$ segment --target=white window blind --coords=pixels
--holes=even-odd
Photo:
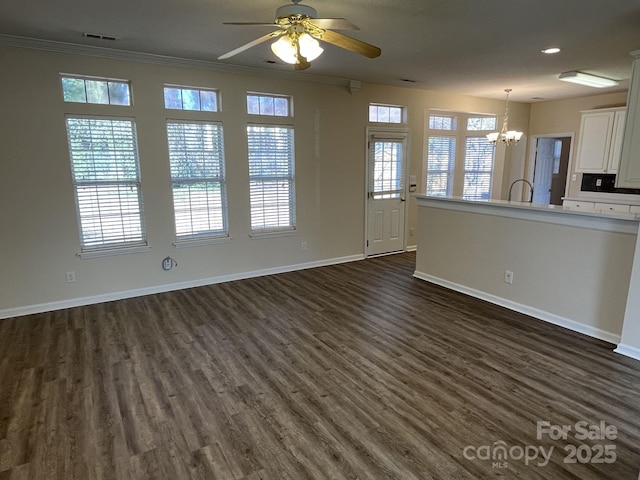
[[[177,240],[182,240],[218,236],[228,236],[228,231],[223,137],[223,129],[221,123],[167,121],[167,131],[174,206],[174,214]]]
[[[291,230],[295,228],[294,150],[294,131],[292,127],[284,126],[272,126],[250,125],[247,128],[250,187],[251,227],[253,232],[258,232],[272,230]]]
[[[401,139],[383,138],[372,135],[370,142],[371,154],[373,154],[373,165],[370,169],[370,185],[369,190],[375,199],[383,199],[400,198],[401,194],[404,189],[403,152],[404,141]]]
[[[427,169],[427,184],[426,193],[431,196],[446,197],[452,195],[453,183],[453,175],[455,162],[456,146],[456,137],[430,136],[428,140]]]
[[[76,117],[67,117],[66,123],[73,179],[80,229],[82,251],[136,245],[142,245],[146,243],[143,219],[139,163],[135,122],[127,119]]]
[[[465,148],[465,164],[463,194],[463,198],[470,200],[489,200],[491,195],[491,184],[495,149],[493,145],[484,137],[467,137]]]

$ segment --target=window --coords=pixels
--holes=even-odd
[[[218,91],[211,89],[205,89],[165,85],[164,90],[164,101],[166,109],[173,109],[194,111],[219,112],[219,96]]]
[[[130,119],[83,117],[68,116],[66,120],[67,132],[76,202],[80,227],[80,238],[83,251],[146,244],[142,210],[141,185],[135,122]]]
[[[249,93],[247,96],[247,110],[249,114],[254,115],[276,116],[283,117],[288,117],[293,116],[291,98],[287,96],[269,95],[253,93]]]
[[[491,192],[491,184],[495,146],[489,142],[485,136],[481,137],[466,137],[465,153],[464,174],[463,198],[469,200],[489,200]]]
[[[385,105],[377,104],[370,104],[369,109],[369,122],[380,123],[396,123],[398,124],[403,123],[403,114],[404,108],[400,106]]]
[[[69,76],[61,76],[62,83],[63,97],[65,102],[100,104],[130,106],[131,104],[130,86],[128,81],[93,77]]]
[[[496,129],[496,117],[471,117],[467,119],[467,131],[492,131]]]
[[[221,123],[167,121],[167,132],[172,183],[176,236],[178,240],[187,240],[228,235],[223,136],[223,129]]]
[[[277,126],[249,125],[247,129],[249,162],[251,218],[251,228],[253,232],[262,232],[295,229],[294,151],[294,131],[292,126]]]
[[[451,114],[438,114],[429,114],[427,125],[426,172],[426,194],[439,197],[458,196],[471,200],[490,200],[491,189],[495,148],[486,138],[485,134],[495,129],[497,117],[461,113]]]
[[[456,116],[429,115],[429,129],[434,130],[447,130],[449,131],[456,130]]]
[[[372,175],[370,189],[373,194],[373,199],[385,199],[400,198],[404,183],[403,158],[405,140],[401,139],[383,138],[377,138],[373,134],[371,138],[373,161]]]
[[[455,155],[456,137],[450,137],[430,136],[428,139],[428,151],[427,160],[428,164],[427,173],[427,195],[433,196],[444,197],[451,196],[453,187],[453,173],[455,161]]]
[[[427,183],[426,194],[432,196],[445,197],[453,195],[453,179],[456,150],[456,141],[455,132],[457,125],[457,120],[456,116],[450,115],[429,115],[429,129],[446,131],[448,135],[431,135],[428,137],[427,156]]]

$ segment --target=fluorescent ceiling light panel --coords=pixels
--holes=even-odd
[[[605,88],[619,85],[619,82],[611,79],[606,78],[575,71],[570,71],[559,74],[559,79],[565,81],[578,84],[596,88]]]

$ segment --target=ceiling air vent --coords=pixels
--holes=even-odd
[[[97,34],[85,32],[83,34],[84,37],[93,39],[106,40],[115,41],[118,39],[114,36],[105,35],[99,34]]]

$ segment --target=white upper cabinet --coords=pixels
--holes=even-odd
[[[625,107],[585,111],[582,112],[577,155],[576,172],[589,173],[616,173],[619,165],[625,120]]]
[[[610,149],[609,162],[607,168],[607,173],[617,173],[620,164],[624,130],[625,126],[626,108],[615,112],[614,119],[612,137]]]
[[[616,178],[616,186],[619,188],[640,188],[640,50],[631,53],[635,58],[632,69],[631,84],[628,96],[627,107],[627,121],[625,126],[619,173]]]

